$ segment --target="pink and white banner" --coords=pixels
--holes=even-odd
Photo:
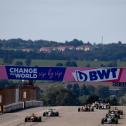
[[[99,68],[89,68],[71,67],[36,67],[18,66],[0,66],[0,80],[12,79],[25,80],[45,80],[62,81],[69,81],[86,82],[126,82],[126,68],[109,67]]]
[[[69,81],[75,81],[84,82],[84,81],[88,82],[92,81],[99,82],[107,81],[108,82],[125,82],[126,80],[126,69],[124,68],[89,68],[91,69],[87,68],[67,68],[65,73],[64,80]]]

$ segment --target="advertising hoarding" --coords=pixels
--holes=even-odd
[[[0,66],[0,79],[6,80],[7,79],[25,80],[44,80],[61,81],[69,81],[86,82],[126,82],[126,68],[109,67],[99,68],[89,68],[71,67],[36,67],[18,66]]]

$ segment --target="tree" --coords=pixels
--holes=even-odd
[[[85,105],[87,102],[88,96],[86,95],[81,96],[79,97],[80,105]]]
[[[84,66],[86,67],[90,67],[92,66],[88,63]]]
[[[105,67],[105,65],[103,64],[101,64],[100,67]]]
[[[117,61],[113,61],[111,62],[106,66],[111,67],[117,67],[118,63],[117,65]]]
[[[12,64],[14,59],[14,57],[10,55],[5,56],[7,55],[5,55],[3,58],[3,62],[6,64]]]
[[[34,40],[36,41],[28,40],[23,40],[19,38],[18,39],[0,40],[0,57],[3,58],[8,59],[8,57],[12,57],[7,61],[4,62],[10,65],[11,61],[8,61],[13,58],[24,59],[29,57],[31,59],[60,59],[67,60],[71,59],[75,60],[79,59],[80,60],[93,60],[95,59],[103,61],[113,61],[122,60],[126,60],[126,44],[122,44],[124,43],[120,41],[117,43],[103,44],[91,45],[90,43],[84,44],[82,40],[74,39],[71,41],[67,41],[64,43],[60,43],[52,41],[42,40]],[[78,46],[85,45],[89,45],[90,48],[91,46],[91,50],[86,52],[85,51],[73,49],[71,50],[67,49],[63,52],[55,51],[50,52],[52,53],[47,53],[39,52],[38,50],[42,47],[56,47],[60,45],[67,46],[73,46],[74,48]],[[119,64],[115,63],[110,63],[108,66],[116,67]],[[22,49],[29,49],[31,50],[30,54],[29,52],[23,52]],[[104,67],[104,63],[100,66]],[[28,64],[29,66],[29,63]],[[88,68],[88,65],[87,66]]]
[[[0,49],[1,49],[3,45],[2,44],[1,42],[0,44]]]
[[[77,97],[79,97],[80,93],[80,89],[79,84],[73,84],[72,91],[73,94]]]
[[[85,87],[84,83],[80,88],[80,94],[81,96],[86,95],[90,95],[90,93],[87,87],[86,85]]]
[[[118,101],[116,96],[110,96],[109,101],[110,105],[114,106],[118,105]]]
[[[21,61],[17,61],[16,60],[15,65],[20,66],[24,65],[23,64],[23,62]]]
[[[74,61],[67,61],[65,65],[66,66],[73,67],[77,67],[77,63]]]
[[[5,88],[13,86],[16,84],[17,86],[17,84],[12,81],[6,80],[0,80],[0,88]]]
[[[28,66],[30,66],[32,61],[29,57],[28,59],[25,60],[25,64]]]
[[[119,101],[120,105],[126,105],[126,93],[124,96],[120,97]]]
[[[90,95],[91,95],[95,94],[95,90],[94,86],[90,85],[88,85],[87,87],[87,91],[88,90]]]
[[[110,96],[110,92],[109,87],[105,86],[99,86],[97,90],[97,95],[101,97],[102,98],[106,98]]]
[[[83,41],[77,39],[73,39],[73,40],[69,42],[67,40],[65,44],[68,45],[76,46],[80,46],[83,45]]]
[[[44,100],[46,105],[54,105],[52,106],[59,105],[76,105],[78,102],[77,98],[75,96],[72,92],[68,91],[67,89],[62,86],[58,86],[54,85],[56,86],[51,86],[47,88],[44,92]]]
[[[56,66],[63,66],[63,63],[57,63]]]
[[[119,46],[121,43],[122,45],[122,41],[118,41]]]
[[[88,97],[87,102],[89,104],[94,103],[92,102],[98,101],[99,97],[96,95],[92,95]]]

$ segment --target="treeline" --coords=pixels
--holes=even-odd
[[[5,48],[14,49],[18,49],[27,48],[38,49],[42,47],[53,47],[61,45],[72,46],[76,46],[74,47],[82,45],[85,43],[81,40],[75,39],[74,39],[71,41],[67,41],[63,43],[63,42],[50,41],[46,40],[34,40],[36,41],[28,40],[24,40],[19,38],[17,39],[1,40],[0,38],[0,48],[7,49]]]
[[[64,43],[60,43],[52,41],[40,40],[35,41],[29,40],[15,39],[12,39],[8,40],[0,40],[0,58],[2,58],[5,62],[6,60],[11,61],[11,59],[42,59],[61,60],[82,60],[99,61],[97,60],[104,61],[117,61],[117,60],[121,61],[125,61],[126,59],[126,44],[123,44],[122,42],[107,44],[92,44],[88,42],[88,44],[90,44],[92,46],[90,50],[86,51],[82,50],[76,50],[72,49],[72,50],[67,49],[64,51],[54,50],[49,53],[41,52],[38,50],[42,47],[55,47],[61,45],[65,45],[69,46],[70,45],[75,47],[78,46],[83,45],[84,43],[83,41],[75,39],[71,41],[67,41]],[[24,48],[28,48],[33,49],[29,52],[22,52],[24,51],[20,50]]]
[[[110,87],[102,85],[97,86],[93,86],[90,84],[77,84],[79,83],[69,84],[71,83],[64,84],[58,83],[60,84],[51,84],[49,85],[45,88],[39,88],[39,85],[38,87],[36,93],[37,91],[37,98],[38,100],[42,100],[44,103],[44,105],[51,106],[64,106],[83,105],[87,104],[92,103],[95,101],[102,100],[105,102],[109,102],[112,105],[126,105],[126,92],[125,88],[121,88],[118,90],[113,89],[113,91]],[[22,86],[22,82],[2,80],[0,82],[0,89],[2,88],[13,87],[18,86],[16,87]],[[36,83],[34,81],[34,85],[35,84],[37,85],[37,81]]]
[[[46,89],[45,90],[41,90],[41,93],[39,95],[40,100],[44,101],[44,105],[52,106],[63,105],[67,105],[71,106],[76,105],[82,105],[92,103],[99,100],[104,100],[104,102],[108,102],[112,105],[122,105],[126,104],[126,99],[125,101],[126,95],[126,91],[122,89],[117,93],[119,94],[113,95],[112,91],[109,90],[109,87],[104,86],[100,86],[97,88],[94,87],[90,85],[86,86],[86,85],[79,86],[78,84],[69,84],[65,86],[63,85],[54,85],[50,86]]]

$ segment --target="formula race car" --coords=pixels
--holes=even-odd
[[[99,107],[99,109],[110,109],[110,105],[108,104],[100,104]]]
[[[59,116],[59,112],[53,110],[56,110],[54,109],[48,109],[48,111],[44,112],[43,115],[45,117],[58,117]]]
[[[123,115],[123,110],[118,110],[120,109],[116,108],[112,110],[109,110],[109,113],[113,112],[119,114],[119,115]]]
[[[94,103],[94,107],[96,107],[96,109],[110,109],[110,104],[108,103]]]
[[[80,107],[78,108],[78,112],[93,112],[94,111],[94,107],[86,106],[84,107]]]
[[[120,119],[120,114],[113,112],[108,112],[110,113],[106,114],[106,118],[107,117],[111,116],[112,118],[116,118]]]
[[[118,124],[118,118],[110,116],[108,116],[106,117],[101,120],[101,124]]]
[[[42,121],[41,116],[36,116],[34,113],[30,116],[25,117],[25,122],[41,122]]]

